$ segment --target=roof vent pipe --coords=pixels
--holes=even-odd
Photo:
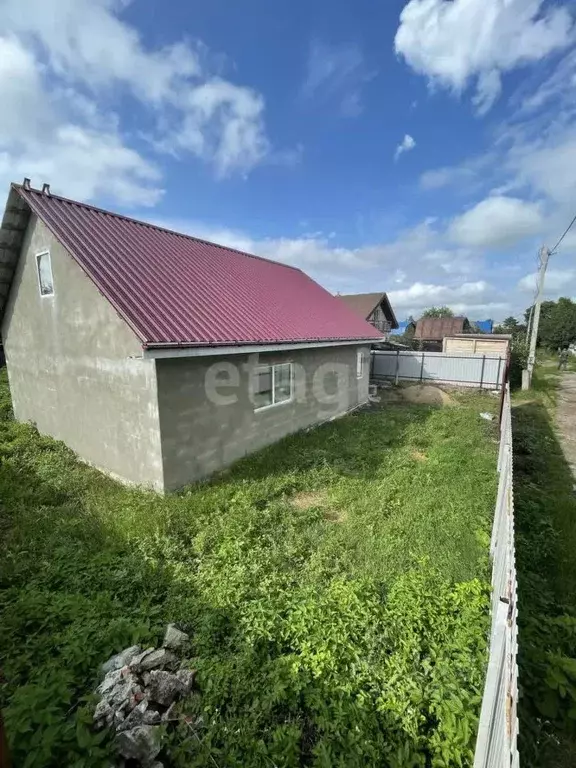
[[[31,186],[30,185],[31,181],[30,178],[25,177],[23,183],[23,188],[26,190],[30,190]]]
[[[42,194],[45,195],[50,196],[51,192],[50,191],[50,186],[48,183],[44,183],[42,187]]]

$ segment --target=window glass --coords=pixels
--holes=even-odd
[[[254,402],[255,408],[259,408],[273,404],[272,375],[272,366],[256,369],[256,377],[254,395]]]
[[[292,387],[291,364],[287,363],[274,366],[274,403],[280,403],[290,400],[292,395]]]
[[[362,351],[358,350],[357,353],[357,377],[360,378],[363,376],[363,364],[364,360]]]
[[[41,295],[50,295],[54,293],[52,272],[51,268],[50,253],[42,253],[37,256],[37,263],[38,277]]]

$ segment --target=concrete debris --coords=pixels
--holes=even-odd
[[[156,726],[141,725],[128,730],[118,733],[116,739],[116,745],[118,753],[123,757],[127,759],[137,760],[144,768],[150,768],[153,764],[156,757],[161,750],[160,729]]]
[[[147,653],[139,661],[131,666],[139,672],[143,672],[157,669],[174,667],[178,664],[178,659],[176,655],[167,649],[159,648]]]
[[[167,707],[175,700],[177,696],[186,692],[186,690],[176,675],[164,670],[155,670],[150,672],[149,682],[147,688],[148,695],[151,701],[155,702]]]
[[[195,678],[196,672],[195,670],[185,669],[181,669],[176,672],[176,676],[182,685],[184,690],[184,694],[189,694],[192,690]]]
[[[113,656],[101,666],[101,675],[104,676],[113,671],[118,670],[128,665],[135,656],[141,652],[140,646],[134,645]]]
[[[148,702],[144,700],[139,704],[133,708],[129,715],[122,721],[119,724],[116,729],[118,733],[125,730],[129,730],[137,726],[145,723],[144,716],[148,707]]]
[[[174,701],[162,715],[161,718],[162,722],[177,721],[179,717],[175,710],[176,703]]]
[[[171,623],[166,630],[162,648],[150,648],[143,650],[138,646],[131,646],[107,661],[101,668],[104,678],[96,689],[99,700],[95,708],[93,718],[96,729],[109,728],[115,735],[115,744],[118,757],[117,767],[128,765],[143,768],[163,768],[163,764],[155,759],[162,750],[161,735],[181,718],[176,704],[193,692],[195,671],[183,666],[177,653],[188,647],[190,642],[190,636]]]
[[[480,413],[480,417],[488,421],[494,421],[496,417],[492,414],[484,412],[485,413]]]
[[[143,723],[149,725],[156,725],[161,723],[162,719],[166,713],[162,716],[159,711],[154,709],[147,709],[143,715]]]
[[[105,677],[101,684],[97,687],[96,692],[101,696],[105,695],[107,691],[111,690],[118,682],[121,678],[121,670],[119,669],[108,672]]]
[[[163,647],[173,651],[177,651],[187,646],[190,639],[188,634],[180,630],[173,624],[169,624],[167,627],[163,642]]]

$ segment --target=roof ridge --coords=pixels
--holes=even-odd
[[[283,262],[247,252],[234,247],[225,245],[184,233],[165,227],[138,219],[97,206],[61,196],[50,192],[49,195],[43,194],[41,190],[33,188],[26,189],[22,184],[12,182],[10,186],[18,192],[33,193],[41,197],[48,197],[83,208],[85,208],[135,224],[155,230],[198,242],[236,253],[251,258],[285,267],[299,272],[303,272],[300,268]]]

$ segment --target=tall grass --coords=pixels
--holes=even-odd
[[[16,766],[103,766],[110,749],[106,736],[91,732],[89,698],[101,661],[132,642],[156,644],[167,621],[177,621],[191,633],[200,689],[185,706],[205,723],[195,734],[185,724],[168,738],[163,758],[168,766],[278,766],[470,766],[484,675],[488,602],[488,545],[495,491],[496,427],[479,418],[479,412],[498,407],[496,399],[462,396],[457,407],[444,409],[421,406],[373,409],[289,438],[241,462],[213,480],[165,498],[121,486],[79,462],[66,447],[11,419],[6,379],[0,385],[0,655],[3,661],[0,695]]]

